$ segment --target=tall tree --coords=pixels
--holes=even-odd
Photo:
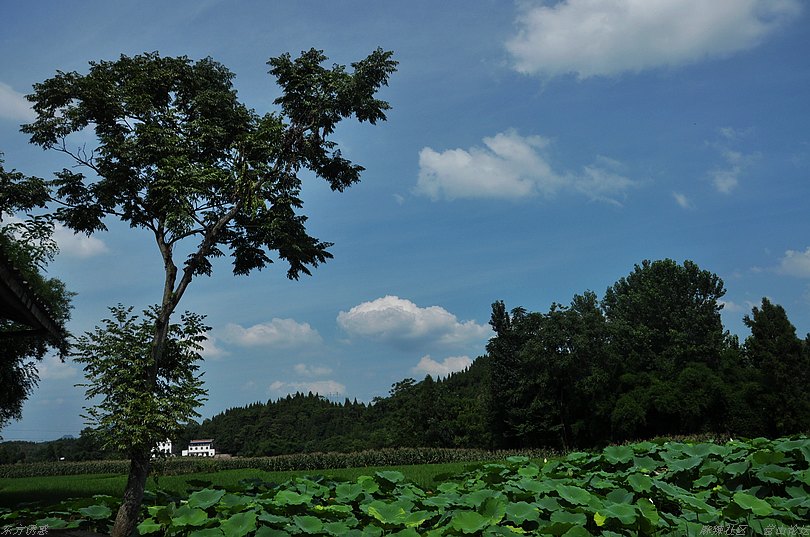
[[[503,301],[499,300],[492,304],[492,312],[489,324],[495,333],[486,346],[488,356],[489,374],[489,385],[487,405],[487,421],[493,448],[510,448],[516,445],[514,435],[508,424],[509,410],[514,407],[518,380],[518,353],[522,343],[522,337],[517,327],[525,317],[526,312],[521,308],[516,308],[509,314]]]
[[[99,400],[97,404],[87,409],[89,423],[100,439],[104,449],[123,453],[132,458],[144,450],[151,450],[160,441],[177,436],[183,423],[193,416],[198,417],[196,409],[204,400],[205,392],[199,371],[200,352],[208,330],[200,316],[186,312],[182,317],[182,324],[171,323],[156,381],[152,382],[148,372],[154,368],[151,362],[154,358],[149,347],[154,328],[155,308],[145,311],[140,319],[132,314],[132,309],[119,306],[111,308],[112,318],[103,320],[103,325],[77,339],[73,355],[77,362],[84,364],[85,375],[88,380],[86,395],[88,400]]]
[[[745,350],[752,363],[760,372],[763,392],[760,399],[768,423],[769,435],[776,436],[807,431],[810,427],[810,395],[806,392],[810,381],[810,357],[803,347],[803,342],[797,337],[795,327],[791,324],[783,307],[763,298],[760,307],[753,307],[751,315],[746,315],[743,320],[752,332],[745,342]]]
[[[0,415],[0,430],[11,420],[20,418],[23,404],[38,382],[37,364],[48,352],[57,352],[63,359],[66,354],[68,336],[65,325],[69,319],[72,295],[61,280],[46,276],[47,265],[59,250],[53,238],[54,222],[47,217],[26,215],[29,211],[44,208],[48,198],[48,191],[44,182],[36,178],[28,177],[14,170],[5,170],[0,157],[0,255],[21,278],[37,307],[41,307],[55,324],[52,331],[36,331],[14,319],[0,319]],[[3,217],[19,212],[26,217],[3,221]]]
[[[300,171],[308,170],[327,181],[333,190],[341,191],[358,181],[363,168],[346,160],[330,137],[341,120],[351,117],[372,123],[385,119],[388,103],[374,97],[397,67],[391,53],[379,49],[353,65],[352,73],[343,66],[323,67],[326,56],[313,48],[294,60],[286,53],[267,62],[283,93],[274,101],[281,109],[261,116],[240,102],[232,85],[233,73],[210,58],[193,62],[185,57],[170,58],[151,53],[109,61],[91,62],[88,74],[60,72],[36,86],[29,97],[38,118],[22,128],[34,144],[66,154],[73,167],[57,173],[52,185],[56,188],[57,218],[72,230],[89,234],[106,229],[104,218],[113,217],[151,232],[164,264],[163,296],[156,311],[150,344],[151,362],[142,386],[154,387],[164,364],[171,317],[195,276],[212,274],[211,259],[231,252],[234,274],[246,274],[272,263],[271,252],[288,263],[287,277],[295,279],[330,258],[329,244],[307,234],[306,217],[296,212],[302,208]],[[113,529],[114,537],[128,536],[134,528],[149,467],[149,450],[144,447],[134,454],[122,504]],[[88,129],[94,130],[97,146],[73,149],[69,136]],[[191,252],[179,266],[174,252]]]
[[[596,295],[591,291],[581,295],[575,295],[569,307],[553,303],[547,313],[525,313],[521,308],[511,321],[509,344],[515,346],[516,360],[512,367],[512,390],[504,411],[505,434],[518,446],[557,446],[567,449],[573,446],[592,445],[604,440],[607,429],[604,424],[612,409],[614,372],[615,368],[610,359],[606,326]],[[504,343],[495,341],[503,336],[497,336],[491,343],[491,349],[499,350]]]
[[[723,282],[717,275],[701,269],[688,259],[681,266],[670,258],[636,265],[633,272],[606,290],[603,305],[614,352],[622,359],[620,388],[622,395],[617,400],[612,419],[615,437],[621,438],[659,434],[681,429],[681,405],[689,389],[688,378],[700,377],[700,364],[712,371],[717,370],[726,344],[726,337],[720,316],[722,305],[719,300],[725,293]],[[691,416],[690,423],[702,423],[711,412],[709,406],[699,409],[700,416]],[[697,368],[689,375],[680,377],[686,367]],[[706,384],[706,391],[713,391],[711,384]]]

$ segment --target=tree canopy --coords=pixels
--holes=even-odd
[[[273,263],[274,256],[288,264],[287,276],[294,280],[330,258],[329,244],[308,234],[301,196],[302,172],[306,170],[326,181],[334,191],[342,191],[358,181],[363,168],[345,159],[331,136],[340,120],[353,117],[373,124],[384,119],[390,104],[374,96],[397,68],[391,53],[379,49],[352,65],[352,72],[340,65],[324,68],[327,57],[313,48],[294,59],[287,53],[267,61],[282,94],[274,101],[280,110],[260,114],[239,101],[233,85],[234,74],[211,58],[193,61],[186,57],[163,57],[156,52],[91,63],[87,73],[62,72],[36,85],[30,96],[37,119],[21,128],[34,144],[66,154],[72,168],[64,168],[46,185],[54,189],[55,218],[74,231],[89,234],[106,229],[105,219],[114,218],[151,232],[164,264],[163,293],[152,319],[154,327],[148,348],[151,357],[138,386],[146,393],[157,393],[160,373],[168,367],[171,325],[170,319],[195,276],[212,274],[212,259],[231,254],[234,274],[244,275]],[[130,451],[132,468],[113,534],[126,537],[132,532],[149,468],[150,449],[140,444],[138,453]],[[96,142],[74,147],[71,135],[91,130]],[[180,267],[175,254],[188,252]],[[111,381],[105,374],[96,376],[102,382]]]

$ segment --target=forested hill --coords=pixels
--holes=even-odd
[[[420,382],[410,379],[395,383],[387,397],[377,398],[369,404],[353,401],[334,402],[315,394],[297,394],[264,403],[258,402],[244,407],[232,408],[199,424],[190,424],[179,444],[184,446],[190,438],[213,438],[219,451],[236,455],[251,456],[320,451],[355,451],[372,448],[397,447],[477,447],[486,445],[486,398],[483,389],[487,384],[488,357],[479,358],[466,370],[435,381],[429,376]]]
[[[643,263],[608,289],[600,301],[593,291],[574,296],[569,305],[552,304],[547,312],[529,312],[519,306],[509,310],[502,301],[493,303],[491,323],[495,334],[482,355],[468,369],[443,379],[404,380],[394,385],[388,397],[375,399],[370,405],[349,401],[335,403],[312,394],[298,394],[274,401],[232,409],[187,429],[186,436],[214,438],[218,450],[237,455],[264,455],[308,451],[350,451],[369,448],[420,446],[508,448],[525,447],[586,448],[631,439],[680,434],[716,433],[750,437],[777,436],[810,431],[810,338],[800,339],[783,308],[765,299],[742,319],[752,332],[742,343],[724,329],[720,316],[725,289],[722,279],[687,260],[682,265],[668,259]]]

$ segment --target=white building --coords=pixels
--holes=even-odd
[[[216,453],[213,447],[213,439],[203,439],[199,440],[191,440],[187,450],[182,450],[182,456],[192,456],[213,457]]]
[[[159,442],[157,446],[153,449],[152,454],[152,459],[160,455],[167,456],[172,456],[172,443],[170,439],[166,439],[165,441]]]

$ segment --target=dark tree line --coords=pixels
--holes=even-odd
[[[800,341],[783,308],[765,299],[743,320],[752,332],[742,345],[724,329],[719,315],[725,290],[720,278],[689,261],[680,265],[670,259],[639,264],[631,274],[609,287],[600,303],[592,292],[575,296],[569,307],[553,303],[548,313],[528,313],[520,307],[508,314],[502,302],[494,303],[491,323],[497,334],[488,345],[491,369],[489,420],[493,446],[502,447],[549,445],[566,448],[594,446],[623,440],[664,435],[713,432],[747,436],[777,436],[810,430],[810,398],[807,392],[810,368],[810,340]]]

